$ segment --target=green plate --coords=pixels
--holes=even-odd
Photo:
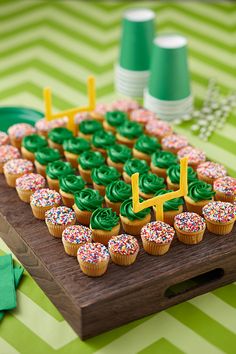
[[[3,106],[5,107],[0,107],[0,130],[5,131],[12,125],[18,123],[28,123],[32,125],[34,125],[36,121],[37,121],[45,116],[42,112],[33,109],[22,107],[18,107],[8,106],[10,107]]]

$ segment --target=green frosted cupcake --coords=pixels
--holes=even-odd
[[[40,136],[36,134],[32,134],[32,135],[25,136],[22,141],[21,151],[22,155],[22,157],[31,161],[34,162],[35,158],[35,153],[40,150],[46,147],[47,147],[48,144],[46,138],[42,136]]]
[[[164,218],[164,222],[167,223],[172,226],[174,224],[174,220],[175,216],[183,211],[183,206],[184,202],[183,198],[173,198],[173,199],[166,201],[163,206]],[[156,192],[155,195],[156,196],[167,194],[173,192],[173,190],[171,190],[161,189]],[[155,212],[156,212],[155,207],[153,207],[154,211]]]
[[[170,166],[167,170],[167,184],[169,189],[177,190],[179,189],[180,175],[180,165],[178,164]],[[193,181],[198,179],[197,176],[197,174],[192,167],[188,166],[187,171],[188,179],[188,183],[190,183]]]
[[[120,144],[114,144],[114,145],[109,148],[108,147],[107,154],[108,152],[107,164],[110,166],[114,167],[120,172],[124,171],[123,170],[124,163],[128,160],[132,158],[132,150],[128,147],[126,145]]]
[[[133,146],[137,140],[143,133],[143,127],[139,123],[131,121],[125,121],[117,130],[116,138],[119,143],[127,145],[129,147],[133,147]]]
[[[115,212],[110,208],[98,208],[92,213],[90,221],[90,227],[92,231],[92,238],[94,242],[98,242],[107,245],[109,241],[113,236],[117,236],[119,233],[120,229],[119,216],[117,216]]]
[[[92,183],[91,172],[93,168],[97,168],[105,163],[105,159],[100,152],[96,151],[85,151],[79,156],[78,160],[79,166],[78,164],[80,174],[84,180],[88,183]]]
[[[66,162],[60,160],[49,163],[46,168],[46,176],[49,187],[49,188],[54,190],[59,191],[59,179],[63,177],[71,174],[75,174],[75,170],[69,162]]]
[[[151,155],[161,149],[161,145],[159,143],[157,138],[152,136],[144,135],[143,133],[137,140],[133,148],[133,156],[139,159],[143,159],[147,161],[149,164],[151,161]]]
[[[120,207],[122,202],[132,196],[132,192],[131,185],[124,182],[125,181],[119,180],[118,180],[111,182],[106,188],[105,201],[107,206],[109,207],[118,214],[120,213]]]
[[[45,177],[46,177],[46,168],[48,164],[55,161],[60,160],[61,156],[59,151],[56,149],[45,147],[35,153],[35,166],[37,170],[38,173]]]
[[[108,111],[110,112],[106,112],[105,119],[103,123],[104,129],[111,132],[115,133],[117,128],[123,124],[128,118],[127,114],[125,112],[119,111]]]
[[[105,190],[107,185],[111,183],[111,182],[119,179],[120,178],[120,174],[116,168],[110,166],[104,165],[101,166],[93,169],[92,172],[91,176],[93,181],[93,185],[95,189],[99,191],[101,195],[105,196]]]
[[[188,195],[184,197],[186,204],[187,210],[191,212],[194,212],[200,215],[202,215],[202,208],[211,201],[213,201],[215,193],[213,189],[212,185],[200,180],[196,180],[188,184]]]
[[[150,168],[145,160],[141,160],[134,158],[133,159],[127,160],[125,164],[124,165],[123,179],[124,179],[126,183],[131,183],[131,178],[132,174],[136,173],[143,174],[149,172]]]
[[[89,142],[85,139],[78,137],[72,137],[64,142],[63,145],[64,153],[66,160],[72,164],[72,166],[76,168],[78,165],[78,158],[80,155],[82,153],[91,149],[91,146]]]
[[[59,188],[60,186],[59,193],[61,194],[63,202],[66,206],[71,207],[73,206],[74,202],[74,194],[85,188],[85,181],[81,178],[83,177],[75,175],[71,174],[73,175],[68,175],[64,176],[59,179]]]
[[[155,153],[154,153],[151,158],[151,168],[152,172],[156,174],[161,177],[166,178],[167,176],[167,168],[178,163],[178,161],[177,157],[173,153],[165,151],[160,151]]]
[[[115,144],[115,136],[111,133],[113,132],[107,132],[103,130],[100,130],[95,133],[94,134],[92,138],[92,145],[93,149],[98,151],[102,153],[102,155],[106,157],[108,148]]]
[[[78,136],[90,141],[92,138],[93,134],[100,130],[102,130],[102,124],[99,122],[95,120],[89,120],[91,119],[82,121],[79,125],[79,129]]]
[[[142,174],[139,178],[139,186],[140,196],[146,199],[152,198],[157,191],[161,189],[165,189],[166,187],[165,183],[164,182],[164,178],[160,177],[155,174],[151,173],[144,173],[146,174]]]
[[[62,155],[64,154],[63,143],[67,140],[73,137],[73,133],[68,129],[63,127],[59,127],[52,129],[48,134],[48,142],[50,147],[58,149]]]

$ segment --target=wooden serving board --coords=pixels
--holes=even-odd
[[[82,339],[88,338],[141,317],[154,313],[229,283],[236,280],[236,226],[231,234],[224,236],[218,236],[206,232],[203,240],[200,244],[192,246],[184,245],[175,239],[172,244],[170,250],[166,255],[157,257],[146,254],[142,248],[136,262],[132,266],[122,267],[110,263],[107,273],[99,278],[90,278],[82,274],[76,259],[66,255],[61,240],[53,238],[48,232],[46,224],[34,218],[29,205],[20,201],[15,190],[8,187],[3,176],[0,176],[0,235],[3,239],[34,278],[39,285]],[[192,279],[186,283],[179,284],[179,283]]]

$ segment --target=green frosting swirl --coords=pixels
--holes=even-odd
[[[35,159],[42,165],[47,165],[47,164],[55,161],[60,160],[61,156],[58,150],[52,148],[46,147],[42,149],[41,150],[36,152],[35,155]]]
[[[92,172],[91,176],[93,181],[94,182],[99,185],[107,186],[109,184],[113,181],[119,179],[120,175],[120,174],[117,169],[111,166],[103,165],[101,166],[93,169]]]
[[[203,200],[211,200],[215,193],[213,190],[211,185],[203,181],[197,180],[195,180],[188,185],[188,195],[190,198],[196,202]]]
[[[89,142],[86,140],[80,137],[74,137],[64,141],[63,145],[63,149],[68,152],[78,155],[85,151],[90,150],[91,147]]]
[[[155,153],[152,155],[152,162],[154,166],[164,169],[166,169],[170,166],[176,164],[177,164],[177,156],[170,152],[164,151],[160,151]]]
[[[150,168],[145,160],[141,160],[134,158],[129,160],[124,164],[124,171],[130,176],[135,173],[138,172],[140,175],[148,172]]]
[[[111,132],[107,132],[103,130],[100,130],[93,134],[92,141],[93,146],[99,148],[106,149],[113,145],[115,142],[115,137]]]
[[[108,155],[111,160],[116,163],[124,163],[129,159],[132,157],[132,150],[128,147],[126,145],[120,144],[115,144],[109,148],[108,151]]]
[[[79,156],[78,161],[81,167],[85,170],[91,170],[104,164],[105,163],[105,159],[100,152],[94,151],[85,151]]]
[[[52,141],[58,144],[60,144],[62,145],[64,141],[73,137],[73,133],[68,129],[63,127],[59,127],[52,129],[48,134],[48,138]]]
[[[142,175],[141,175],[139,179],[139,187],[142,192],[146,194],[153,194],[157,191],[161,189],[165,189],[166,187],[165,183],[164,182],[164,178],[160,177],[159,178],[156,174],[150,173],[146,173]]]
[[[126,183],[125,182],[121,180],[116,180],[118,181],[114,181],[111,183],[106,187],[106,195],[109,200],[114,203],[117,203],[122,202],[132,196],[132,192],[131,185]]]
[[[131,139],[135,139],[139,137],[143,134],[143,127],[139,123],[131,121],[125,121],[117,130],[120,135],[126,138]]]
[[[106,112],[105,118],[108,124],[114,127],[118,127],[124,123],[128,118],[127,114],[123,112],[119,111],[108,111],[110,112]]]
[[[183,198],[174,198],[168,201],[164,202],[164,209],[163,207],[164,212],[167,211],[178,210],[179,206],[184,204]],[[161,189],[155,193],[155,196],[166,194],[174,191],[170,190],[167,190]]]
[[[170,179],[172,183],[177,184],[179,184],[180,178],[180,166],[178,163],[177,165],[173,165],[168,168],[167,170],[167,174]],[[188,178],[188,183],[189,183],[197,179],[197,175],[193,168],[189,166],[188,166],[187,170]]]
[[[120,214],[125,217],[126,217],[130,220],[141,220],[145,218],[149,213],[150,215],[150,208],[148,208],[144,209],[137,213],[134,213],[133,209],[133,205],[132,198],[129,198],[122,203],[120,209]],[[138,201],[143,202],[143,200],[141,197]]]
[[[113,212],[111,208],[98,208],[92,213],[90,221],[90,226],[92,229],[96,229],[108,231],[111,231],[113,227],[115,227],[119,222],[119,216],[117,216],[115,212]]]
[[[102,205],[104,198],[100,195],[98,191],[90,188],[85,188],[87,189],[83,189],[74,195],[75,201],[76,206],[81,210],[86,211],[93,211],[97,209],[98,208],[102,207]]]
[[[70,174],[74,174],[75,173],[75,169],[73,168],[69,162],[65,162],[60,160],[56,161],[55,161],[48,164],[46,168],[46,175],[52,179],[59,179],[59,178]]]
[[[88,135],[94,134],[97,131],[102,129],[102,124],[99,122],[95,120],[83,120],[79,125],[79,129],[83,134]]]
[[[146,135],[145,136],[144,134],[139,137],[134,146],[135,149],[141,152],[150,155],[148,154],[152,154],[158,150],[162,149],[161,148],[161,146],[158,142],[157,138]]]
[[[67,193],[74,194],[83,189],[84,189],[85,185],[85,181],[83,180],[81,176],[73,175],[66,175],[68,176],[61,177],[59,180],[60,189],[63,191]]]
[[[32,135],[25,136],[23,139],[22,144],[25,149],[33,153],[45,147],[47,147],[48,144],[46,138],[42,136],[36,134],[32,134]]]

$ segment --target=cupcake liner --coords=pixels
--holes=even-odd
[[[106,187],[103,185],[99,185],[94,182],[93,181],[93,186],[95,190],[99,191],[99,192],[104,198],[106,191]]]
[[[180,149],[171,148],[167,147],[163,148],[164,151],[166,151],[170,152],[174,154],[178,154],[177,153]]]
[[[86,243],[82,243],[78,244],[69,242],[66,240],[62,238],[62,242],[64,247],[65,252],[70,256],[76,257],[77,256],[77,252],[80,247]]]
[[[46,221],[46,224],[48,228],[49,233],[53,236],[57,238],[61,238],[62,237],[62,233],[67,227],[75,224],[76,223],[76,219],[74,219],[74,220],[67,224],[61,225],[56,225]]]
[[[214,198],[216,201],[220,201],[234,203],[234,201],[236,197],[235,195],[227,195],[221,192],[218,191],[217,190],[215,195]]]
[[[46,178],[50,189],[55,190],[58,192],[59,192],[59,180],[57,179],[52,179],[48,176],[46,174]]]
[[[8,172],[4,172],[5,178],[7,183],[9,187],[15,188],[16,186],[16,179],[24,175],[25,174],[24,172],[19,174],[9,174]],[[28,171],[31,172],[33,171]]]
[[[232,230],[234,225],[235,219],[234,219],[229,222],[225,223],[215,223],[211,221],[207,220],[206,221],[208,231],[217,235],[225,235],[229,234]]]
[[[34,217],[41,220],[45,220],[45,215],[46,211],[47,211],[54,207],[58,207],[59,205],[60,204],[55,204],[48,206],[44,207],[40,207],[30,204],[31,206],[32,211],[34,216],[36,216]]]
[[[198,172],[197,173],[198,179],[203,181],[209,184],[213,185],[214,181],[216,180],[215,178],[211,178],[204,175]]]
[[[36,159],[34,162],[37,172],[38,173],[42,175],[42,176],[46,178],[46,165],[41,165]]]
[[[141,152],[134,148],[133,147],[132,153],[133,151],[133,155],[136,159],[137,158],[141,160],[145,160],[148,164],[151,162],[151,156],[147,154]]]
[[[120,216],[120,217],[124,231],[128,234],[135,236],[140,236],[140,233],[143,226],[150,222],[151,218],[151,215],[149,214],[142,220],[130,220],[127,218],[121,215]]]
[[[13,136],[9,136],[11,144],[12,145],[20,150],[21,146],[22,139],[17,139]]]
[[[90,225],[90,229],[92,229],[92,240],[95,242],[101,243],[105,245],[106,246],[111,238],[118,235],[120,230],[120,223],[112,228],[113,229],[109,231],[105,230],[93,229],[92,228]]]
[[[100,148],[93,146],[92,149],[93,151],[97,151],[101,153],[104,157],[106,160],[107,156],[107,153],[105,149]]]
[[[104,130],[109,131],[113,133],[116,133],[116,128],[108,124],[108,123],[105,119],[103,122],[103,126]]]
[[[192,245],[200,243],[202,241],[205,230],[205,228],[202,230],[197,232],[193,232],[193,233],[181,231],[180,229],[175,226],[176,234],[179,241],[185,244]]]
[[[100,262],[95,264],[82,261],[79,257],[77,257],[81,270],[85,275],[92,277],[97,277],[102,275],[107,271],[108,263],[109,265],[109,260]]]
[[[23,158],[29,160],[34,163],[35,159],[35,155],[34,153],[29,151],[24,147],[22,145],[21,149],[21,153]]]
[[[164,244],[158,244],[152,241],[148,241],[144,238],[142,238],[142,241],[143,247],[146,253],[157,256],[163,255],[168,252],[168,251],[170,247],[170,243]]]
[[[104,116],[94,111],[90,112],[89,114],[91,118],[92,119],[102,123],[104,120],[105,119]]]
[[[21,190],[17,188],[16,189],[16,190],[20,199],[24,202],[26,203],[30,203],[30,199],[31,195],[35,192],[34,191],[30,190]]]
[[[60,153],[63,157],[64,155],[64,151],[63,146],[62,144],[58,144],[49,139],[48,138],[48,143],[49,147],[59,150]]]
[[[81,176],[84,180],[85,181],[90,184],[92,184],[93,180],[92,182],[91,174],[91,170],[85,170],[79,165],[78,164],[78,168]]]
[[[160,177],[164,177],[162,178],[166,179],[167,175],[166,169],[161,168],[154,166],[152,162],[151,161],[150,168],[151,166],[151,171]]]
[[[77,160],[79,156],[79,155],[71,153],[71,152],[64,151],[64,154],[67,161],[71,163],[72,167],[76,168],[77,170],[78,166],[78,162]]]
[[[4,163],[1,163],[0,161],[0,174],[3,174],[3,169]]]
[[[174,191],[178,190],[180,186],[178,185],[180,184],[175,184],[171,182],[170,178],[167,176],[166,182],[167,182],[168,189],[170,189]]]
[[[124,163],[118,163],[114,162],[109,158],[111,157],[107,157],[107,164],[110,166],[115,167],[121,174],[123,171],[123,169]]]
[[[124,137],[118,133],[116,135],[117,142],[121,144],[123,144],[131,148],[133,148],[133,146],[135,143],[137,139],[129,139],[125,137]]]
[[[203,200],[198,202],[194,202],[190,197],[186,196],[187,197],[184,197],[186,205],[187,210],[190,212],[194,212],[200,215],[202,215],[202,208],[210,202],[213,201],[213,197],[211,200]]]
[[[124,170],[122,174],[124,180],[126,183],[131,184],[131,178]]]
[[[124,255],[113,252],[110,249],[110,255],[113,262],[114,263],[118,265],[124,266],[128,266],[134,263],[135,261],[139,250],[138,250],[133,254],[128,255]]]
[[[66,206],[72,208],[72,207],[74,204],[74,195],[69,193],[67,193],[63,191],[60,188],[59,191],[60,195],[61,193],[63,204]]]
[[[91,141],[92,137],[92,134],[83,134],[80,130],[78,133],[78,136],[85,139],[89,141]]]
[[[76,204],[73,205],[73,210],[75,211],[76,215],[76,217],[79,223],[86,226],[89,226],[90,222],[90,220],[92,213],[91,211],[81,210],[76,206]]]
[[[120,207],[122,203],[120,202],[115,203],[110,201],[105,194],[105,199],[106,205],[107,207],[112,208],[113,211],[116,212],[117,215],[119,215],[120,211]]]

